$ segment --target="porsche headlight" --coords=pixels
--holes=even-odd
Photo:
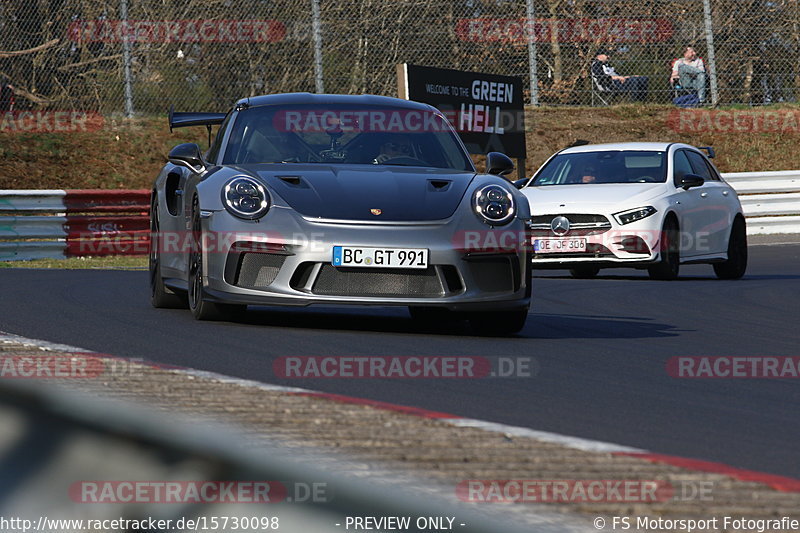
[[[270,197],[265,187],[260,183],[250,178],[241,176],[234,178],[227,182],[222,191],[222,196],[223,202],[228,212],[237,217],[249,220],[257,219],[265,215],[270,207]]]
[[[489,185],[477,190],[474,194],[472,204],[474,211],[478,217],[486,223],[492,225],[502,225],[511,221],[515,214],[515,202],[511,193],[503,187],[498,185]]]
[[[615,218],[619,224],[624,225],[635,222],[648,217],[656,213],[657,211],[653,206],[646,206],[639,208],[629,210],[614,214]]]

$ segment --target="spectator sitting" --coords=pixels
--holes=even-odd
[[[617,73],[615,69],[608,63],[609,59],[608,55],[604,52],[600,52],[593,61],[591,67],[591,75],[605,91],[625,93],[630,94],[633,99],[637,101],[642,102],[646,99],[649,80],[648,76],[623,76]]]
[[[681,88],[696,91],[700,104],[705,103],[706,89],[706,76],[704,62],[692,47],[686,47],[682,58],[677,59],[672,65],[671,81],[673,84],[677,81]]]

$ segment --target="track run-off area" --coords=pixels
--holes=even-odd
[[[327,307],[291,308],[253,308],[236,322],[196,322],[188,311],[154,309],[149,305],[147,271],[4,269],[0,274],[0,331],[120,356],[198,369],[253,380],[363,398],[645,449],[650,451],[724,463],[736,467],[800,478],[796,447],[800,437],[796,414],[800,408],[800,379],[705,378],[695,379],[675,378],[669,370],[672,358],[690,356],[758,357],[800,356],[800,244],[751,246],[748,274],[740,281],[717,281],[709,265],[683,266],[679,281],[651,282],[644,271],[606,270],[595,280],[574,280],[562,271],[534,271],[533,303],[526,327],[517,336],[502,338],[472,336],[468,330],[413,322],[405,308]],[[465,379],[286,379],[272,369],[275,359],[291,356],[378,356],[481,356],[489,358],[529,357],[533,363],[530,377]]]

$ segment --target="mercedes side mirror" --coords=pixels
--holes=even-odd
[[[200,149],[198,145],[194,143],[184,143],[175,146],[169,152],[168,157],[169,161],[174,164],[184,166],[196,173],[201,173],[205,168],[202,158]]]
[[[487,173],[495,175],[504,176],[511,173],[514,169],[514,163],[509,157],[502,153],[498,152],[491,152],[487,154],[487,161],[486,163]]]
[[[521,189],[525,187],[525,186],[530,180],[530,178],[522,178],[524,179],[519,179],[514,181],[513,184],[517,189]]]
[[[693,174],[687,174],[682,177],[680,182],[683,189],[687,190],[694,187],[698,187],[703,185],[705,181],[703,177]]]

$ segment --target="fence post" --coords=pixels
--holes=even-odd
[[[538,82],[537,47],[535,41],[535,13],[534,0],[526,0],[526,14],[527,18],[526,31],[528,51],[529,67],[530,89],[531,105],[538,106]]]
[[[719,101],[718,84],[715,57],[713,29],[711,14],[711,9],[710,0],[704,0],[704,10],[705,34],[707,47],[708,65],[708,73],[710,82],[711,100],[712,106],[717,106]]]
[[[131,65],[131,56],[128,21],[128,13],[127,0],[120,0],[120,17],[123,30],[122,43],[123,68],[124,78],[124,100],[125,114],[127,118],[132,118],[134,114],[133,103]]]
[[[312,22],[314,49],[314,68],[316,91],[318,94],[324,93],[323,62],[322,57],[322,40],[320,14],[320,0],[311,0],[312,4]]]

